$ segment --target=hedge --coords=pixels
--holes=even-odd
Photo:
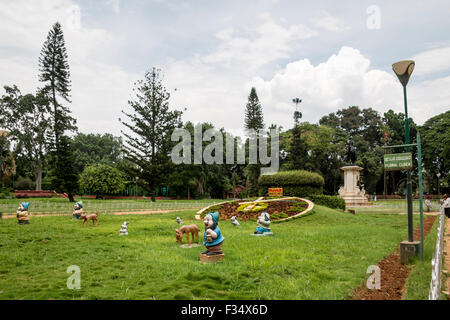
[[[319,195],[310,195],[309,198],[314,204],[321,205],[331,208],[336,209],[340,209],[345,211],[346,207],[345,202],[345,200],[337,196]]]
[[[259,186],[259,191],[260,195],[267,196],[268,194],[268,188],[283,188],[283,196],[295,196],[302,197],[318,194],[322,194],[323,190],[324,180],[322,176],[316,173],[302,170],[295,170],[293,171],[284,171],[270,175],[261,175],[258,180]]]

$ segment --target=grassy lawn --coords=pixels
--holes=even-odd
[[[0,299],[346,299],[353,289],[365,282],[367,267],[376,263],[382,258],[390,254],[407,235],[407,220],[405,216],[378,214],[353,215],[318,206],[313,214],[290,222],[273,224],[274,237],[250,237],[255,228],[255,222],[242,223],[240,228],[233,227],[229,221],[222,221],[221,228],[226,239],[223,248],[226,255],[225,261],[208,265],[202,264],[197,260],[204,247],[186,249],[179,247],[175,241],[174,229],[177,225],[174,218],[179,215],[185,223],[196,223],[203,230],[202,223],[193,219],[194,211],[142,216],[135,215],[125,216],[100,215],[98,227],[80,228],[81,221],[73,221],[68,217],[54,217],[32,218],[30,225],[18,226],[15,219],[0,219]],[[66,289],[67,268],[72,265],[78,265],[81,269],[81,290]],[[129,221],[129,236],[119,237],[120,226],[124,220]]]

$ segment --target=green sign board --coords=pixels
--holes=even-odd
[[[384,157],[384,167],[386,171],[403,170],[408,170],[412,169],[412,154],[413,153],[409,152],[407,153],[385,154]]]

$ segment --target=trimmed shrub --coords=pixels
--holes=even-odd
[[[312,195],[308,197],[311,201],[318,205],[322,205],[331,208],[336,209],[340,209],[345,211],[346,206],[345,204],[345,200],[337,196],[319,195]]]
[[[293,171],[284,171],[270,175],[260,175],[258,182],[260,187],[259,189],[260,195],[267,196],[268,194],[268,188],[283,188],[283,196],[292,196],[303,197],[318,194],[322,194],[323,190],[324,180],[322,176],[316,173],[302,170],[295,170]]]
[[[15,185],[16,190],[32,190],[35,188],[35,184],[30,178],[26,177],[19,177],[16,182]]]

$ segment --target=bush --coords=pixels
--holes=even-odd
[[[268,188],[283,188],[283,196],[295,196],[300,197],[318,194],[322,194],[323,190],[324,180],[322,176],[316,173],[302,170],[296,170],[292,171],[284,171],[270,175],[264,175],[260,176],[258,182],[260,187],[259,191],[261,195],[268,196]]]
[[[35,184],[30,178],[26,177],[19,177],[16,182],[15,185],[16,190],[31,190],[35,189]]]
[[[85,192],[94,192],[97,196],[105,194],[117,194],[121,192],[125,187],[125,178],[121,171],[115,168],[105,164],[97,164],[86,167],[83,172],[80,176],[79,181],[80,188]]]
[[[8,189],[6,188],[4,188],[0,190],[0,199],[14,199],[15,197],[14,193]]]
[[[312,195],[308,197],[311,201],[318,205],[322,205],[331,208],[336,209],[340,209],[345,211],[346,207],[344,199],[341,198],[337,196],[317,195]]]

